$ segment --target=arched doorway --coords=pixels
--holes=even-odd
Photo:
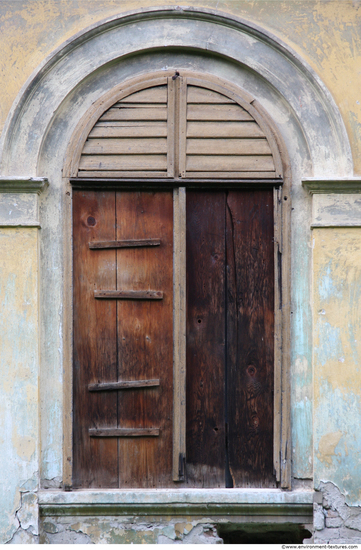
[[[220,79],[175,70],[130,81],[99,100],[79,125],[69,146],[65,172],[73,185],[74,289],[74,487],[170,487],[174,483],[196,487],[276,487],[280,480],[281,412],[281,349],[286,327],[282,325],[282,292],[289,293],[289,282],[282,279],[282,267],[287,259],[287,250],[282,250],[282,203],[290,198],[284,184],[280,141],[269,118],[248,96]]]

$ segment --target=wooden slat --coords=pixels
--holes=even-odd
[[[98,291],[94,291],[94,297],[97,299],[110,299],[133,300],[163,300],[163,291],[145,290],[100,290]]]
[[[189,104],[187,110],[187,118],[190,122],[191,120],[204,121],[251,121],[253,119],[249,113],[237,105],[213,105],[201,104],[197,105]]]
[[[167,103],[167,86],[163,85],[163,86],[152,87],[147,89],[136,92],[126,97],[116,104],[123,103]]]
[[[273,190],[259,191],[228,191],[227,204],[227,366],[228,437],[229,465],[234,487],[276,487],[276,480],[273,474],[273,403],[274,363],[274,273]]]
[[[187,323],[187,381],[187,478],[190,485],[197,487],[225,487],[225,344],[225,192],[201,192],[187,191]]]
[[[90,437],[97,437],[101,438],[106,437],[150,437],[159,436],[160,432],[159,428],[151,428],[127,429],[123,428],[109,429],[102,429],[90,428],[89,433]]]
[[[120,122],[113,121],[111,122],[98,122],[93,128],[89,134],[89,138],[120,138],[125,137],[129,138],[160,137],[167,137],[167,122],[157,122],[147,121],[149,122],[138,121]]]
[[[132,239],[134,240],[111,241],[95,241],[89,242],[89,249],[100,249],[121,248],[146,247],[155,246],[159,246],[161,241],[158,239]]]
[[[187,122],[187,83],[186,79],[181,79],[179,82],[179,87],[178,114],[179,118],[178,131],[178,154],[179,158],[178,167],[179,169],[177,174],[181,177],[185,177],[186,163],[186,144]]]
[[[252,185],[256,188],[263,184],[257,180],[261,179],[264,180],[268,178],[271,180],[276,178],[276,173],[273,171],[254,171],[230,172],[222,171],[206,172],[208,171],[197,172],[187,171],[186,176],[187,178],[218,179],[216,180],[229,179],[239,179],[246,180],[244,179],[252,180],[253,178]],[[239,181],[239,186],[242,187],[242,181]]]
[[[275,308],[274,355],[274,447],[273,451],[274,461],[274,468],[277,481],[281,481],[281,450],[282,404],[282,304],[281,300],[282,292],[282,233],[281,229],[282,225],[282,189],[275,188],[273,193],[274,203],[274,270],[275,290],[274,294]]]
[[[129,488],[171,487],[172,483],[173,370],[173,208],[172,191],[157,192],[145,191],[131,192],[117,192],[117,240],[147,239],[155,235],[161,235],[161,244],[158,248],[123,249],[117,251],[117,288],[128,289],[161,288],[164,292],[164,299],[155,301],[127,300],[117,301],[118,311],[118,375],[120,380],[137,379],[161,379],[161,386],[142,391],[118,391],[118,426],[130,429],[160,427],[160,438],[124,438],[118,439],[120,461],[119,466],[120,487]]]
[[[154,121],[161,120],[167,121],[167,110],[166,106],[161,105],[152,107],[145,105],[143,106],[139,105],[136,106],[130,106],[118,108],[114,107],[111,108],[98,120],[103,121],[114,121],[137,120],[139,121],[156,120]]]
[[[118,472],[117,441],[90,440],[88,430],[100,417],[103,426],[109,428],[117,428],[117,395],[96,394],[90,397],[87,385],[94,380],[101,380],[105,383],[117,379],[117,359],[116,302],[94,300],[93,290],[95,285],[103,285],[108,288],[116,289],[116,250],[108,250],[101,254],[95,254],[88,248],[89,239],[100,240],[115,238],[115,192],[74,191],[72,199],[73,205],[73,271],[74,327],[73,331],[74,343],[74,367],[73,371],[74,389],[74,399],[73,420],[74,424],[73,455],[73,488],[97,488],[102,487],[115,488],[119,487]],[[102,339],[96,336],[102,334]]]
[[[153,379],[151,380],[142,380],[122,381],[106,383],[88,384],[88,390],[92,392],[95,391],[121,390],[130,389],[155,387],[160,385],[160,379]]]
[[[122,170],[126,171],[134,169],[139,171],[141,167],[144,170],[158,170],[167,168],[167,155],[95,155],[93,156],[82,156],[79,165],[80,170]]]
[[[250,138],[265,137],[263,132],[256,122],[200,122],[188,121],[187,128],[187,137],[190,138],[243,138],[241,137]]]
[[[112,170],[106,170],[102,171],[96,170],[79,170],[78,177],[81,178],[117,178],[115,179],[124,178],[167,178],[167,172],[165,171],[162,172],[158,171],[145,171],[133,170],[135,171],[127,170],[122,171]]]
[[[271,155],[271,150],[265,138],[263,139],[187,139],[187,154],[200,155],[202,154],[207,155]]]
[[[188,86],[187,100],[188,104],[193,103],[201,103],[222,104],[235,103],[235,101],[220,93],[205,88],[192,86]]]
[[[173,190],[173,209],[174,227],[173,231],[174,241],[173,264],[174,268],[173,279],[173,293],[174,297],[173,316],[174,323],[173,328],[173,337],[174,341],[173,356],[174,389],[173,396],[173,481],[184,481],[184,472],[180,471],[186,456],[186,192],[185,188],[180,187]]]
[[[274,165],[272,156],[250,156],[220,155],[216,156],[196,155],[187,155],[187,171],[229,171],[273,171]]]
[[[163,138],[133,139],[130,138],[126,139],[88,139],[84,146],[82,154],[90,155],[107,154],[142,154],[167,153],[167,139]]]
[[[176,127],[178,122],[176,112],[176,87],[177,83],[170,76],[168,79],[168,92],[167,115],[167,177],[174,177],[175,173],[176,146],[175,139]]]

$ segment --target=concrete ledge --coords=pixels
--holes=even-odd
[[[48,187],[48,179],[44,177],[20,177],[0,176],[0,193],[35,193],[39,194]]]
[[[307,523],[312,521],[313,499],[314,491],[296,491],[288,492],[280,490],[262,490],[258,489],[244,490],[223,489],[207,490],[203,489],[171,490],[166,489],[154,490],[146,490],[136,489],[131,491],[119,490],[82,490],[69,492],[49,490],[39,491],[39,502],[40,512],[42,516],[77,515],[159,515],[228,516],[244,516],[252,521],[261,520],[266,517],[296,523]]]
[[[308,178],[303,180],[302,183],[303,187],[307,189],[311,194],[352,194],[361,193],[361,178],[350,178],[338,179],[334,180],[328,179],[323,180],[318,178]]]

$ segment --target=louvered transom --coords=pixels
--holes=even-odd
[[[235,101],[218,92],[200,87],[188,85],[187,90],[186,115],[186,153],[184,177],[231,178],[254,177],[275,177],[275,171],[272,153],[265,134],[252,116]]]
[[[167,117],[168,113],[167,96],[167,85],[162,85],[149,88],[136,92],[116,103],[102,115],[91,131],[82,151],[78,175],[85,177],[167,177]]]
[[[90,132],[83,148],[77,177],[123,178],[189,178],[206,179],[279,178],[281,174],[279,154],[267,125],[261,121],[252,105],[243,100],[238,100],[234,94],[221,93],[224,89],[202,80],[179,76],[164,78],[164,84],[151,87],[130,94],[118,101],[103,113]]]

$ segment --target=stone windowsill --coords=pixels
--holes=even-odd
[[[286,521],[298,523],[307,523],[312,520],[312,515],[314,492],[309,490],[285,491],[277,489],[147,489],[122,490],[78,490],[65,492],[60,490],[40,490],[39,495],[39,505],[42,516],[61,515],[172,515],[245,516],[254,522],[257,517],[261,522],[263,517],[272,517],[274,521]]]

